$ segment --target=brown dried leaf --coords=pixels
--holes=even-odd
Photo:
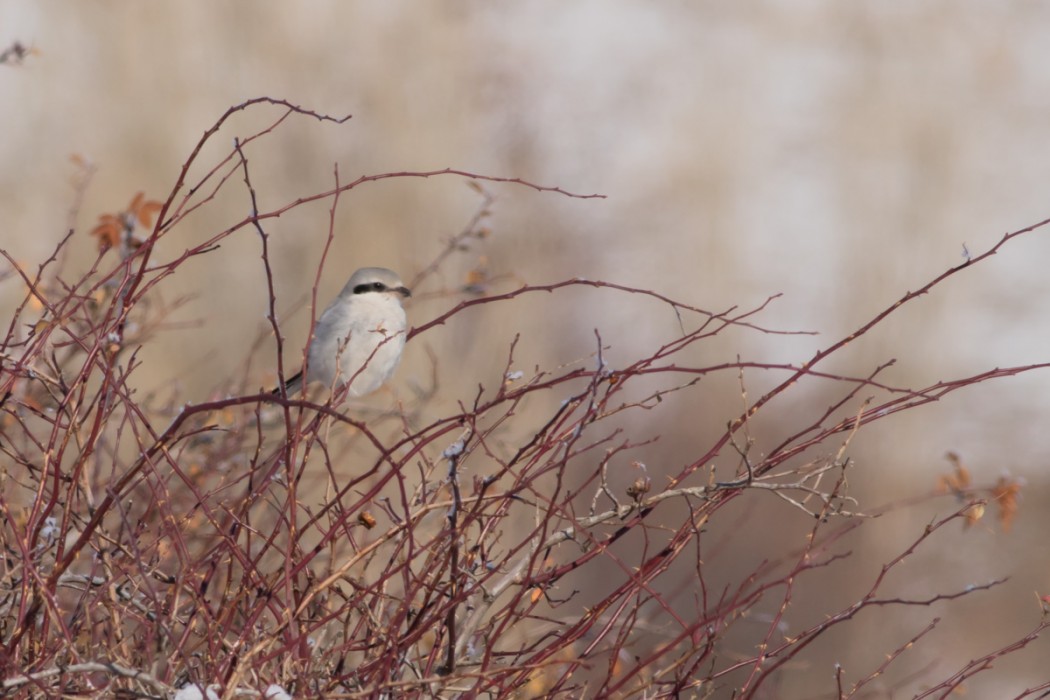
[[[998,520],[1004,532],[1009,532],[1019,508],[1018,504],[1021,487],[1019,483],[1002,476],[991,491],[991,497],[998,507]]]
[[[627,495],[637,501],[646,493],[650,491],[651,487],[651,481],[646,477],[642,476],[637,478],[626,490]]]
[[[488,278],[487,273],[483,270],[475,268],[467,273],[466,278],[466,286],[473,286],[482,284],[486,282]]]
[[[145,202],[135,213],[138,222],[145,228],[151,228],[153,224],[153,219],[154,215],[160,212],[163,206],[161,202],[151,200]]]
[[[145,195],[143,191],[138,191],[134,196],[132,200],[127,209],[130,212],[136,212],[141,206],[145,198]]]
[[[38,292],[30,294],[28,304],[31,309],[35,311],[42,311],[44,307],[43,303],[38,295],[39,293],[39,289]]]
[[[109,214],[104,214],[99,217],[99,223],[91,230],[90,235],[95,236],[99,239],[98,244],[100,251],[104,251],[111,247],[119,245],[121,234],[123,230],[123,225],[121,221],[117,216]]]
[[[957,453],[950,451],[944,456],[953,464],[953,473],[946,475],[938,475],[937,491],[941,493],[952,492],[957,494],[961,494],[969,488],[972,482],[971,476],[969,472],[962,463],[961,459]]]

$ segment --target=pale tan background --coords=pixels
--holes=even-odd
[[[1002,233],[1050,216],[1050,6],[1029,2],[631,2],[296,2],[146,3],[1,0],[0,47],[18,40],[39,50],[23,67],[1,69],[0,245],[30,265],[42,260],[63,233],[72,198],[70,154],[81,153],[99,166],[76,225],[86,231],[99,213],[121,208],[138,189],[162,197],[202,132],[230,105],[263,94],[354,119],[341,126],[294,118],[250,156],[264,209],[329,188],[336,161],[345,180],[367,173],[454,167],[609,195],[605,200],[573,200],[499,185],[491,241],[456,259],[444,281],[451,286],[484,253],[494,271],[537,284],[577,276],[648,287],[707,308],[756,304],[772,292],[786,293],[764,317],[769,326],[820,330],[819,338],[748,337],[690,356],[696,363],[734,356],[798,362],[946,267],[990,246]],[[797,669],[781,697],[810,697],[829,690],[835,660],[858,674],[937,614],[946,618],[941,631],[900,662],[901,674],[933,664],[936,678],[1020,635],[1039,618],[1034,592],[1049,593],[1046,546],[1048,373],[1002,381],[875,426],[857,439],[855,493],[869,506],[931,490],[949,448],[962,454],[983,484],[1006,472],[1027,482],[1015,532],[1003,536],[991,522],[962,537],[956,530],[898,574],[902,591],[918,596],[1010,574],[1008,586],[957,605],[865,617],[819,652],[823,662]],[[956,278],[847,354],[857,372],[896,356],[892,380],[913,386],[990,368],[1048,360],[1049,231],[1019,240],[994,259]],[[617,296],[582,291],[473,313],[409,346],[394,392],[427,382],[426,344],[438,357],[443,402],[470,399],[478,383],[497,382],[509,340],[522,331],[521,366],[557,365],[590,351],[596,326],[611,345],[610,362],[625,363],[675,336],[677,322],[664,308]],[[265,331],[266,300],[257,238],[247,228],[215,253],[194,261],[161,290],[170,299],[187,292],[200,296],[178,318],[202,323],[143,350],[142,387],[178,385],[195,401],[242,368],[250,339]],[[478,198],[454,177],[369,184],[345,197],[322,296],[334,294],[353,267],[379,263],[412,275],[466,222]],[[270,221],[278,293],[286,309],[309,290],[327,228],[327,202]],[[869,567],[858,580],[843,579],[844,602],[929,519],[954,507],[948,499],[878,522],[854,555]],[[970,685],[971,697],[1009,697],[1047,678],[1043,642]],[[208,212],[182,226],[187,245],[244,217],[249,207],[241,189],[233,188]],[[703,405],[679,425],[640,426],[666,435],[668,462],[688,462],[689,431],[709,413],[721,421],[731,410]],[[264,107],[219,135],[221,148],[280,113]],[[292,359],[302,345],[306,320],[301,312],[285,324]],[[256,355],[260,385],[274,376],[272,345]],[[421,323],[448,304],[439,300],[412,307],[413,322]],[[9,280],[0,290],[5,306],[22,291]],[[184,244],[169,237],[162,253],[175,256]]]

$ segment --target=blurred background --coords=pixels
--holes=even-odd
[[[655,3],[627,0],[516,3],[304,2],[143,3],[0,0],[0,50],[18,41],[34,50],[20,66],[1,66],[0,245],[31,269],[48,256],[70,225],[77,155],[97,167],[75,219],[74,247],[90,265],[94,243],[87,234],[99,214],[122,209],[138,190],[164,200],[200,135],[231,105],[265,95],[352,120],[340,126],[295,116],[247,151],[263,211],[333,188],[335,163],[344,182],[366,174],[456,168],[607,196],[603,199],[575,199],[492,183],[491,236],[459,254],[418,292],[409,319],[417,326],[451,306],[456,299],[431,293],[463,285],[479,266],[503,280],[494,291],[579,276],[646,288],[716,312],[784,293],[758,320],[769,328],[819,331],[817,337],[739,333],[696,348],[682,361],[715,364],[740,356],[757,361],[800,363],[938,273],[990,248],[1004,233],[1050,217],[1050,6],[1041,3],[760,1]],[[918,598],[1009,575],[1005,586],[949,605],[864,615],[812,652],[778,691],[780,698],[818,697],[832,689],[833,663],[860,675],[938,615],[942,625],[873,685],[873,697],[910,693],[1024,634],[1041,616],[1036,596],[1050,592],[1047,565],[1049,371],[989,383],[866,428],[853,443],[852,493],[866,509],[932,492],[950,449],[960,454],[980,485],[1007,475],[1024,483],[1020,512],[1008,534],[991,517],[964,533],[954,529],[895,573],[898,592]],[[1047,361],[1050,341],[1050,230],[1022,238],[913,303],[825,368],[862,374],[895,357],[886,381],[913,388],[998,367]],[[435,357],[440,412],[499,382],[511,340],[521,332],[515,366],[551,368],[587,357],[599,328],[613,368],[648,354],[681,331],[667,306],[610,291],[574,290],[481,308],[417,338],[384,402],[429,385]],[[267,337],[267,297],[258,237],[247,227],[210,254],[196,258],[158,289],[166,299],[193,296],[173,319],[185,325],[141,350],[143,391],[177,385],[186,401],[202,400],[245,371],[253,337]],[[482,199],[458,177],[369,182],[342,197],[319,295],[326,303],[357,266],[383,264],[411,278],[469,221]],[[309,323],[307,299],[327,235],[330,200],[321,200],[267,221],[288,364],[296,365]],[[867,526],[834,590],[810,590],[786,616],[787,634],[810,624],[832,597],[855,601],[884,563],[957,503],[947,497],[893,513]],[[716,434],[742,406],[734,378],[635,429],[665,437],[644,459],[677,468],[702,454],[691,431]],[[243,219],[250,209],[243,187],[232,186],[162,242],[164,260]],[[1047,678],[1043,640],[967,685],[972,697],[1010,697]],[[191,172],[200,178],[233,142],[276,120],[281,108],[261,107],[232,119]],[[792,411],[820,411],[831,395],[815,387],[769,409],[763,427],[769,447],[792,429]],[[276,372],[272,339],[250,357],[256,387],[271,384]],[[766,554],[746,537],[735,540],[742,572]],[[767,517],[778,527],[802,517],[770,498]],[[0,285],[0,304],[12,309],[24,288],[10,277]],[[756,375],[754,396],[775,377]]]

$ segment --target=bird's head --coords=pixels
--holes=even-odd
[[[411,293],[395,272],[386,268],[376,267],[365,267],[354,272],[342,291],[341,296],[381,294],[397,297],[410,297]]]

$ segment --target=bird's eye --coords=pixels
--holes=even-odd
[[[365,283],[357,285],[353,288],[353,295],[362,294],[372,292],[383,292],[388,290],[387,286],[384,283],[376,281],[376,282]]]

